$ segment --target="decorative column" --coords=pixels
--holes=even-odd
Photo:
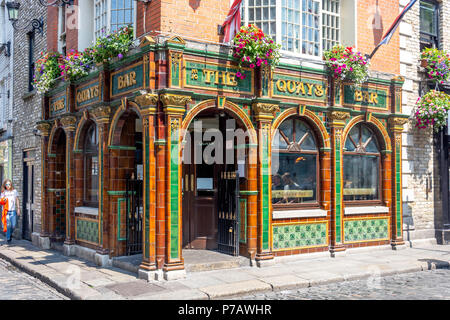
[[[156,263],[156,162],[154,146],[155,138],[155,115],[157,110],[158,96],[154,94],[147,93],[140,96],[136,97],[135,101],[140,107],[143,118],[143,161],[144,165],[143,172],[143,201],[144,205],[143,234],[143,258],[139,270],[139,278],[150,280],[155,278],[154,272],[157,268]]]
[[[182,207],[181,203],[182,199],[181,182],[182,167],[181,158],[181,134],[180,129],[182,122],[182,118],[186,111],[186,104],[191,100],[190,96],[165,93],[160,96],[166,116],[167,136],[166,175],[167,184],[166,190],[166,260],[163,268],[165,280],[178,279],[176,278],[185,277],[184,262],[182,255]]]
[[[49,223],[48,200],[48,152],[47,152],[49,140],[49,134],[51,129],[51,125],[46,122],[38,123],[37,128],[41,134],[41,228],[39,244],[43,249],[50,249],[50,240]]]
[[[271,143],[271,133],[272,121],[276,112],[280,110],[278,104],[260,102],[256,101],[251,105],[257,122],[258,138],[257,164],[258,196],[257,219],[257,247],[256,262],[259,267],[273,261],[271,234],[272,223],[271,200]]]
[[[343,181],[342,162],[343,156],[342,154],[343,146],[342,136],[343,130],[346,124],[346,119],[351,117],[348,112],[332,111],[328,115],[329,123],[331,130],[331,144],[332,148],[331,157],[331,188],[332,192],[331,197],[331,237],[330,252],[332,257],[334,257],[340,252],[344,252],[345,248],[343,245],[343,191],[342,179]]]
[[[69,255],[73,254],[67,246],[72,246],[75,242],[75,236],[74,216],[73,212],[75,207],[74,198],[71,193],[71,188],[74,184],[74,174],[72,156],[72,152],[73,148],[76,119],[74,116],[68,116],[61,118],[60,122],[66,134],[66,202],[66,238],[64,243],[65,249],[65,253]]]
[[[402,171],[401,166],[402,150],[402,139],[403,125],[408,122],[407,118],[394,117],[389,119],[389,123],[391,138],[392,143],[393,141],[392,152],[391,170],[392,196],[392,209],[391,230],[392,236],[391,245],[394,250],[405,248],[405,244],[403,238],[402,192]]]
[[[247,204],[247,245],[248,257],[253,261],[255,260],[257,251],[258,222],[258,177],[257,173],[258,168],[257,164],[258,158],[258,152],[257,145],[250,145],[248,149],[248,190],[252,192],[248,194],[247,199],[248,203]]]
[[[100,106],[90,112],[95,119],[98,130],[98,140],[99,152],[98,157],[99,169],[98,167],[99,183],[98,195],[99,203],[99,216],[98,214],[99,232],[98,236],[99,242],[99,247],[95,256],[95,261],[99,266],[106,266],[109,258],[109,237],[114,236],[110,234],[110,223],[111,225],[110,212],[104,208],[108,208],[107,203],[108,199],[107,190],[107,185],[104,181],[109,181],[109,156],[108,143],[109,125],[111,110],[110,106]]]

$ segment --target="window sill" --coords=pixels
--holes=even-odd
[[[88,207],[75,207],[75,208],[74,212],[77,213],[89,215],[98,216],[98,208]]]
[[[378,214],[389,213],[389,207],[379,206],[365,206],[363,207],[348,207],[344,209],[344,214],[347,215],[352,215],[371,214]]]
[[[25,100],[26,100],[32,97],[36,94],[37,91],[35,89],[22,95],[22,99]]]
[[[298,218],[304,218],[321,217],[325,217],[327,216],[327,212],[326,210],[318,209],[305,209],[303,210],[293,210],[273,211],[273,216],[272,214],[273,219],[279,219]]]

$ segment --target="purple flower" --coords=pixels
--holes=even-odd
[[[119,53],[118,55],[119,59],[122,59],[123,58],[123,54]]]

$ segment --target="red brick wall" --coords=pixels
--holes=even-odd
[[[398,1],[386,0],[357,0],[358,17],[357,44],[358,48],[361,52],[370,54],[376,45],[377,45],[384,34],[391,25],[399,13],[399,5]],[[400,70],[399,57],[400,53],[399,48],[399,33],[398,29],[388,45],[383,45],[374,56],[371,63],[371,69],[386,72],[398,74]]]
[[[47,50],[48,52],[57,51],[58,49],[58,38],[57,40],[58,34],[58,7],[49,6],[47,10]]]

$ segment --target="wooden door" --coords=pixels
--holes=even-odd
[[[202,161],[201,165],[193,163],[183,165],[182,185],[183,197],[182,221],[183,225],[183,248],[196,249],[217,249],[217,230],[218,218],[216,206],[217,189],[216,168],[215,164],[207,164]]]

